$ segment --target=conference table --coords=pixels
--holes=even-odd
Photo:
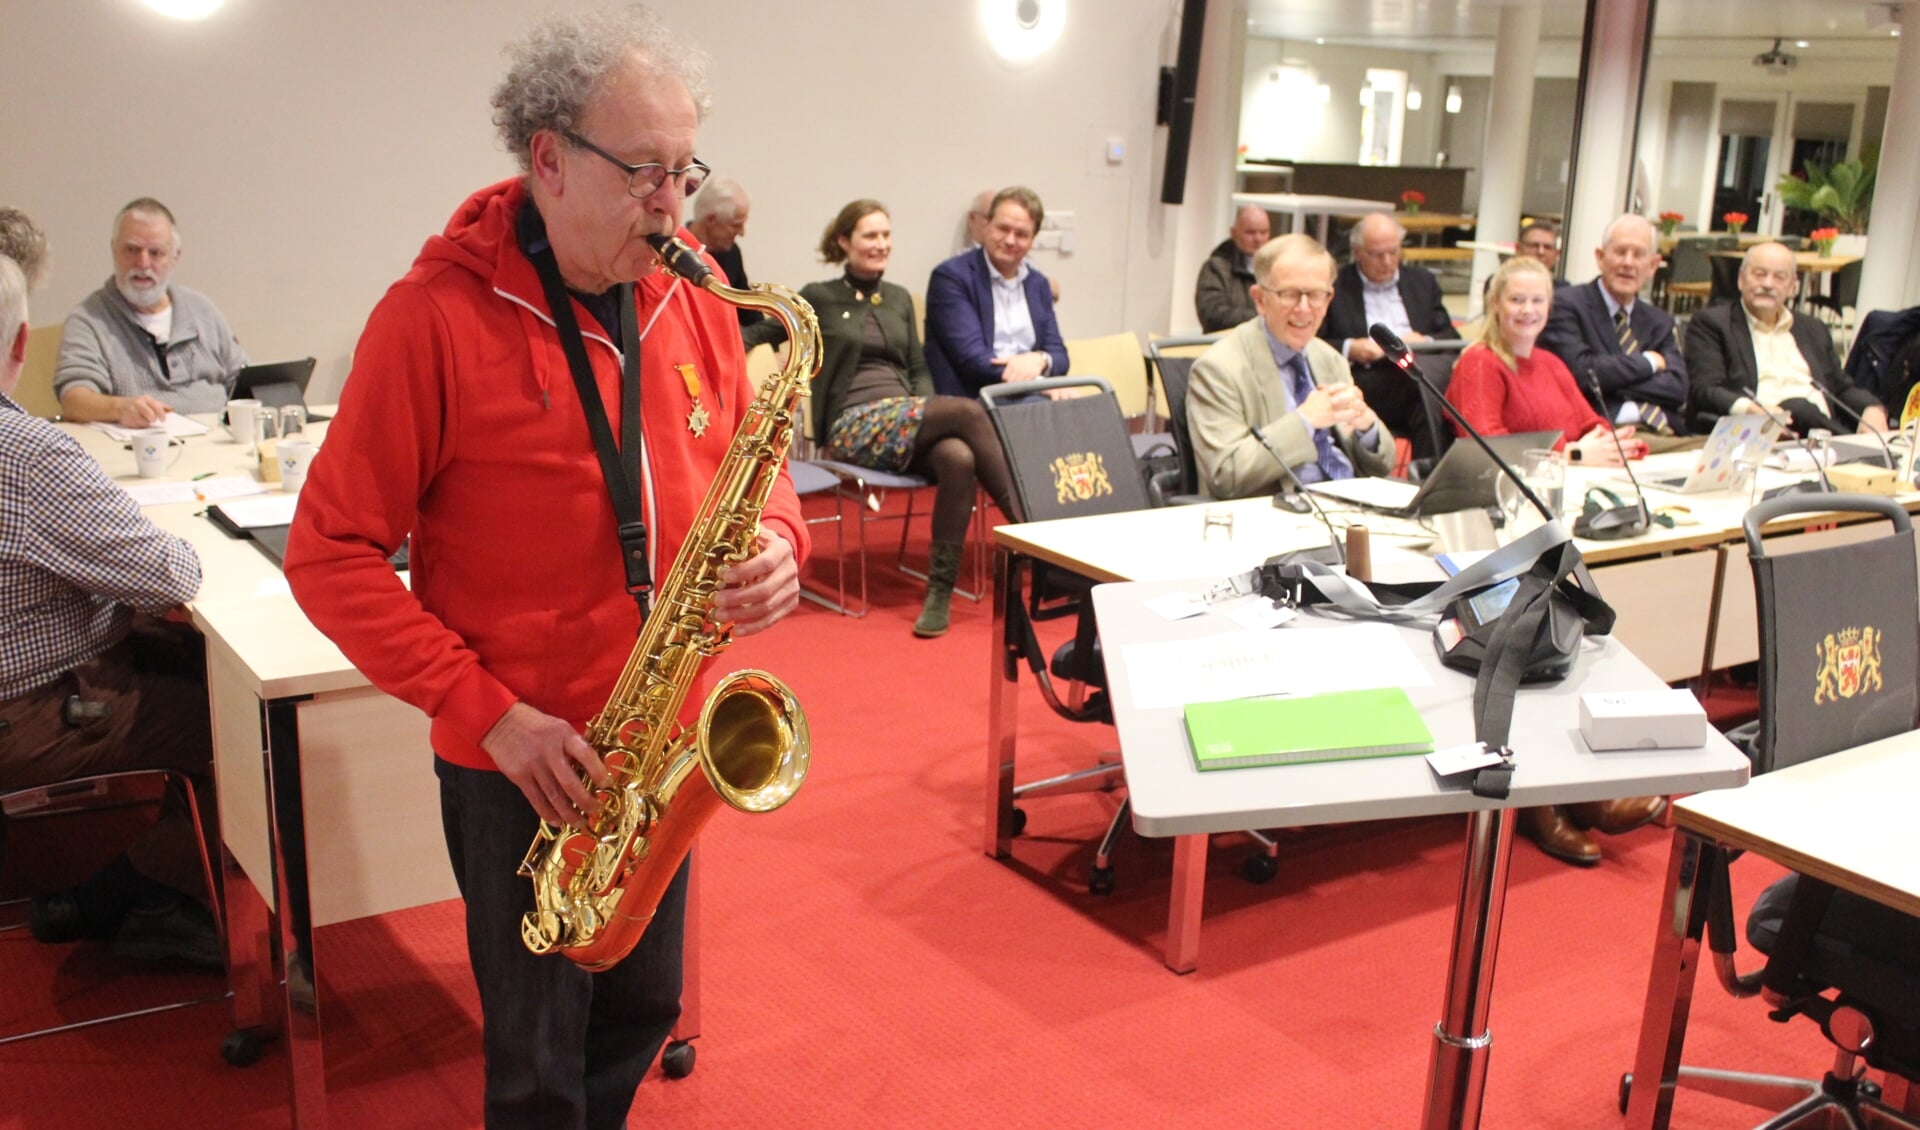
[[[307,618],[295,602],[277,564],[251,539],[230,536],[206,517],[207,502],[190,500],[142,506],[144,514],[159,527],[188,541],[200,556],[204,582],[187,611],[205,639],[221,839],[245,881],[224,884],[236,1032],[222,1052],[238,1062],[251,1060],[266,1039],[284,1036],[288,1048],[291,1121],[301,1127],[323,1127],[327,1120],[320,996],[324,950],[313,933],[319,927],[459,897],[446,850],[426,715],[375,688]],[[164,479],[141,479],[123,442],[91,427],[62,424],[116,481],[138,494],[168,484],[202,488],[261,476],[253,444],[238,443],[209,415],[207,433],[189,437]],[[676,1046],[694,1038],[699,1028],[697,882],[689,886],[682,1018],[673,1036]],[[315,1004],[296,1003],[286,965],[295,952],[310,962]],[[282,497],[278,483],[263,483],[266,493],[231,500],[240,507]],[[305,436],[324,443],[327,423],[309,422]]]
[[[1434,1029],[1423,1127],[1476,1127],[1491,1041],[1487,1025],[1516,808],[1735,787],[1748,779],[1748,759],[1716,732],[1708,730],[1703,744],[1691,748],[1595,753],[1578,737],[1579,698],[1583,694],[1665,690],[1665,684],[1615,639],[1584,642],[1571,675],[1555,685],[1523,689],[1515,698],[1510,739],[1516,766],[1510,796],[1494,800],[1473,795],[1464,778],[1440,778],[1416,755],[1204,772],[1195,769],[1180,706],[1133,678],[1141,647],[1217,637],[1231,647],[1239,626],[1216,611],[1170,621],[1147,603],[1170,593],[1201,593],[1216,578],[1100,585],[1093,592],[1134,826],[1142,835],[1175,838],[1174,878],[1168,929],[1169,967],[1190,970],[1196,957],[1209,835],[1216,832],[1467,813],[1469,828],[1441,1022]],[[1475,738],[1472,678],[1441,666],[1424,625],[1391,627],[1428,683],[1405,686],[1440,750],[1467,745]],[[1303,613],[1279,631],[1289,634],[1352,630],[1338,619]],[[1382,651],[1380,663],[1404,662]]]
[[[1703,914],[1694,904],[1706,850],[1749,851],[1835,887],[1913,915],[1920,915],[1920,839],[1912,820],[1912,800],[1920,791],[1920,732],[1909,732],[1765,774],[1739,790],[1708,793],[1679,800],[1673,807],[1674,834],[1665,885],[1659,906],[1654,950],[1627,1108],[1627,1124],[1638,1130],[1669,1125],[1697,967],[1701,959]],[[1914,1096],[1910,1090],[1904,1101],[1911,1112]]]

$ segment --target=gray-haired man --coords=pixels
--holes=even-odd
[[[743,186],[731,178],[717,176],[709,179],[693,202],[693,217],[687,225],[719,267],[731,286],[743,289],[750,285],[738,241],[746,232],[751,200]],[[742,308],[737,313],[742,330],[766,316],[759,311]]]

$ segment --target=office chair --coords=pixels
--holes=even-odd
[[[1760,649],[1759,720],[1727,735],[1748,751],[1755,774],[1770,772],[1913,729],[1920,714],[1920,583],[1910,519],[1902,507],[1880,495],[1786,495],[1754,506],[1743,522],[1757,596]],[[1764,1125],[1773,1130],[1807,1124],[1919,1126],[1882,1104],[1857,1061],[1913,1079],[1920,1076],[1920,921],[1802,875],[1789,876],[1762,893],[1747,920],[1748,942],[1768,958],[1763,969],[1741,975],[1734,966],[1737,948],[1726,851],[1714,846],[1701,853],[1706,933],[1717,977],[1733,997],[1766,996],[1776,1022],[1804,1015],[1818,1022],[1838,1048],[1834,1067],[1819,1081],[1681,1066],[1677,1084],[1764,1107],[1791,1106]],[[1761,536],[1764,526],[1794,513],[1883,515],[1893,526],[1887,537],[1782,555],[1769,555]],[[1623,1076],[1619,1099],[1624,1113],[1633,1077]]]
[[[1149,342],[1149,354],[1166,404],[1169,426],[1178,462],[1173,474],[1158,474],[1148,483],[1153,505],[1190,504],[1208,501],[1209,497],[1200,483],[1189,428],[1186,402],[1192,366],[1201,352],[1221,335],[1215,334],[1157,339]]]
[[[148,769],[85,776],[0,794],[0,887],[18,903],[78,880],[85,875],[55,875],[44,865],[30,874],[24,866],[28,853],[17,850],[21,842],[38,832],[58,837],[57,845],[34,856],[65,855],[70,851],[71,824],[83,814],[108,815],[137,811],[147,814],[143,821],[114,820],[100,835],[118,834],[112,845],[89,844],[101,865],[120,853],[153,820],[170,795],[183,798],[196,831],[203,874],[216,931],[225,937],[212,858],[192,786],[185,776],[172,770]],[[221,991],[156,1006],[127,1010],[0,1037],[0,1045],[228,999],[229,993],[223,985]],[[5,928],[20,929],[22,922]]]
[[[1713,292],[1713,270],[1708,251],[1715,249],[1717,240],[1711,237],[1680,238],[1675,244],[1665,287],[1666,304],[1670,312],[1676,313],[1706,304]]]
[[[1468,343],[1449,339],[1435,339],[1420,343],[1412,356],[1421,371],[1443,397],[1450,384],[1451,374],[1460,353]],[[1418,473],[1411,477],[1422,478],[1454,442],[1455,434],[1449,418],[1431,389],[1422,384],[1420,390],[1427,428],[1434,452],[1431,462],[1417,461],[1412,469]]]
[[[1119,404],[1110,386],[1099,377],[1065,377],[983,388],[981,398],[1007,456],[1014,491],[1029,522],[1147,509],[1152,505],[1146,485],[1135,469],[1133,450]],[[1034,562],[1026,601],[1009,599],[1002,653],[1027,664],[1051,710],[1070,721],[1112,724],[1112,715],[1087,578]],[[1122,765],[1104,760],[1099,765],[1015,786],[1013,795],[1018,799],[1063,791],[1093,781],[1110,788]],[[1112,851],[1130,816],[1130,805],[1123,800],[1102,836],[1089,871],[1089,891],[1103,895],[1113,890]],[[1074,616],[1075,634],[1048,655],[1037,638],[1035,621]],[[1247,867],[1248,877],[1263,881],[1277,872],[1277,844],[1255,831],[1262,850]],[[1092,389],[1094,393],[1054,401],[1039,394],[1055,389]],[[1014,834],[1025,830],[1026,811],[1015,806]]]

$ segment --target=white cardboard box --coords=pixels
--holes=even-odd
[[[1692,693],[1686,690],[1667,689],[1658,691],[1615,692],[1582,694],[1580,702],[1580,731],[1590,748],[1596,751],[1697,747],[1704,744],[1707,725],[1706,713]]]

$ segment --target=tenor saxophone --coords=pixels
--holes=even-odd
[[[670,571],[657,586],[653,607],[606,706],[589,723],[585,736],[612,775],[608,785],[590,788],[598,805],[583,830],[542,823],[519,871],[534,883],[535,909],[522,917],[522,940],[536,954],[557,950],[589,970],[605,970],[623,959],[639,941],[700,828],[722,801],[738,810],[757,813],[781,807],[797,792],[808,770],[810,743],[805,714],[788,688],[770,673],[749,669],[730,674],[712,690],[693,728],[678,724],[679,711],[702,663],[729,646],[730,626],[710,619],[721,568],[752,553],[763,509],[783,467],[797,403],[820,364],[820,333],[811,305],[788,289],[762,284],[744,290],[723,285],[693,250],[669,236],[649,237],[665,269],[732,305],[768,310],[785,322],[791,343],[787,361],[753,398]]]

